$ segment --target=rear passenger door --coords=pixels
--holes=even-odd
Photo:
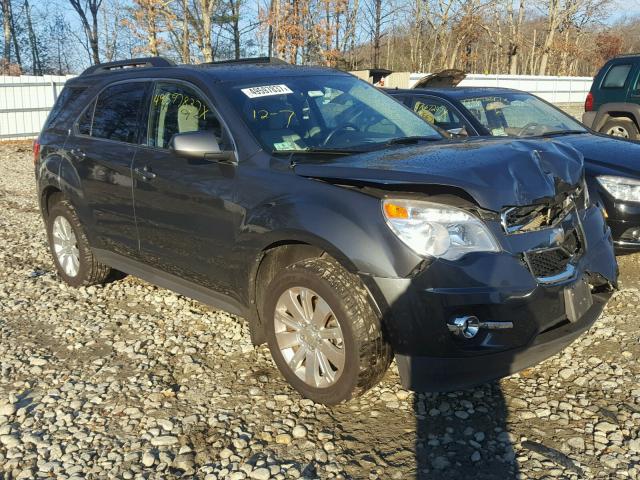
[[[233,272],[238,267],[234,264],[232,253],[243,212],[235,203],[236,165],[203,159],[197,160],[177,156],[169,147],[172,136],[181,133],[204,130],[213,132],[222,150],[233,150],[233,144],[228,132],[219,119],[207,98],[193,85],[175,81],[157,81],[150,99],[147,137],[136,156],[134,164],[135,187],[134,192],[136,217],[139,234],[141,253],[145,262],[151,266],[216,291],[228,294],[232,291]]]
[[[93,246],[129,256],[136,256],[138,252],[138,241],[133,208],[133,193],[132,164],[140,137],[140,125],[145,97],[149,82],[128,81],[107,86],[85,109],[74,126],[74,133],[65,147],[71,157],[79,178],[86,211],[79,212],[88,226],[87,230]]]

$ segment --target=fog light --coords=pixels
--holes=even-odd
[[[476,336],[480,328],[480,322],[478,318],[474,316],[453,317],[448,323],[449,331],[455,335],[470,339]]]

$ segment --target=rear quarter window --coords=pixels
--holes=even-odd
[[[602,84],[602,88],[623,88],[625,85],[630,72],[632,68],[632,64],[619,64],[611,67],[604,77]]]
[[[63,113],[67,110],[72,107],[75,102],[86,89],[86,87],[65,87],[59,95],[50,112],[44,127],[46,129],[55,127],[59,125]]]

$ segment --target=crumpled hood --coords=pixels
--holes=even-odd
[[[308,161],[301,157],[293,169],[297,175],[308,177],[351,181],[382,185],[432,185],[456,187],[464,190],[482,207],[498,212],[505,207],[527,205],[555,197],[560,192],[576,186],[582,178],[583,155],[572,147],[552,140],[471,139],[463,142],[441,142],[405,147],[394,147],[384,150],[318,161],[316,157]]]

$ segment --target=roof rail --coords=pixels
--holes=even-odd
[[[201,64],[207,66],[214,65],[237,64],[265,64],[284,65],[288,65],[289,63],[281,59],[274,57],[262,56],[264,57],[254,57],[237,59],[223,60],[209,62],[205,62]]]
[[[163,57],[146,57],[142,58],[136,58],[128,60],[124,60],[98,64],[90,67],[83,71],[81,75],[88,75],[108,72],[115,70],[120,70],[129,68],[152,67],[167,67],[174,66],[175,63]]]
[[[633,56],[640,56],[640,52],[636,53],[629,53],[616,55],[614,58],[632,57]]]

